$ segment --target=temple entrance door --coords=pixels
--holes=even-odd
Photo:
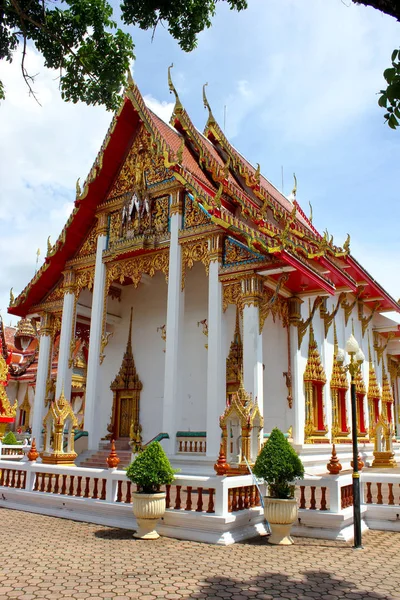
[[[132,423],[134,420],[135,411],[134,408],[134,399],[131,394],[130,396],[123,394],[118,398],[119,411],[118,409],[118,417],[117,437],[121,438],[130,438],[130,430]]]

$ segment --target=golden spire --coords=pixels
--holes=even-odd
[[[311,202],[309,201],[310,212],[309,221],[312,225],[313,219],[313,210]]]
[[[393,403],[393,397],[391,385],[390,385],[385,366],[385,362],[382,356],[382,402],[386,402]]]
[[[204,107],[208,110],[209,114],[207,125],[211,123],[216,123],[215,119],[208,101],[205,90],[206,86],[208,86],[208,82],[203,85],[203,101]]]
[[[372,358],[371,348],[369,334],[368,332],[368,346],[369,368],[369,374],[368,391],[367,396],[369,400],[375,399],[379,399],[381,396],[381,392],[377,380],[374,365]]]
[[[334,347],[333,366],[330,385],[331,389],[348,389],[349,386],[346,374],[346,372],[343,368],[339,363],[337,359],[338,349],[339,351],[337,335],[336,324],[335,320],[333,321],[334,327]]]
[[[313,326],[311,321],[310,326],[309,343],[308,354],[308,358],[306,368],[304,374],[304,381],[319,382],[326,383],[326,377],[318,350],[314,335],[314,331]]]
[[[171,68],[173,68],[173,62],[168,68],[168,84],[170,92],[174,94],[175,96],[175,106],[171,117],[171,121],[169,122],[173,122],[173,118],[176,113],[182,111],[183,107],[180,100],[176,89],[172,81],[171,74]]]
[[[293,173],[294,181],[294,186],[291,193],[294,198],[296,198],[297,188],[297,179],[295,173]]]
[[[131,69],[129,67],[127,70],[127,87],[130,88],[134,86],[135,85],[134,82],[132,75]]]

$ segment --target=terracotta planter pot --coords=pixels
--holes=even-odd
[[[268,539],[268,542],[272,544],[289,545],[294,542],[290,536],[290,531],[293,524],[296,521],[298,513],[297,499],[279,499],[267,497],[264,497],[264,513],[266,520],[271,524],[271,534]]]
[[[156,530],[156,525],[158,521],[163,515],[166,509],[166,493],[164,492],[149,494],[135,492],[132,494],[133,498],[133,512],[136,518],[138,526],[138,530],[133,535],[133,537],[143,539],[156,539],[160,537]]]

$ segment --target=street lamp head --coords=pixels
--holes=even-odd
[[[336,359],[340,366],[341,365],[345,362],[345,354],[343,349],[339,348],[336,355]]]
[[[351,334],[348,340],[347,340],[345,348],[347,353],[355,355],[359,350],[359,346],[353,334]]]
[[[360,365],[364,362],[365,358],[365,356],[361,348],[360,347],[358,351],[356,354],[355,359]]]

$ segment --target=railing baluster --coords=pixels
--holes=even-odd
[[[55,482],[53,492],[54,494],[58,494],[59,490],[59,474],[56,474],[55,477]]]
[[[233,488],[232,491],[232,512],[233,512],[237,511],[238,507],[237,498],[237,488]]]
[[[232,490],[231,487],[228,491],[228,512],[232,512]]]
[[[81,497],[82,495],[82,476],[78,476],[77,479],[77,486],[76,495],[77,497]]]
[[[198,498],[196,513],[197,512],[202,512],[203,510],[203,500],[202,496],[203,492],[203,489],[204,488],[201,487],[197,488]]]
[[[166,508],[170,508],[170,491],[171,485],[169,484],[167,485],[166,486]]]
[[[85,488],[84,493],[84,498],[89,498],[90,490],[90,477],[86,476],[85,480],[86,480]]]
[[[180,510],[181,508],[181,498],[180,494],[181,490],[181,486],[177,484],[176,489],[176,496],[174,509],[176,510]]]
[[[70,482],[68,494],[69,496],[73,496],[74,494],[74,481],[75,477],[76,476],[72,475],[70,477]]]
[[[0,471],[0,486],[3,486],[4,484],[4,476],[5,470],[3,469],[1,470]]]
[[[311,510],[316,510],[316,498],[315,496],[316,486],[310,486],[311,490],[310,509]]]
[[[16,486],[19,490],[21,486],[21,471],[18,471],[17,474],[17,479]]]
[[[102,479],[102,487],[100,500],[106,500],[106,487],[107,481],[106,479]]]
[[[243,510],[243,487],[239,487],[238,494],[238,510]]]
[[[366,502],[367,504],[371,504],[372,502],[371,483],[372,482],[368,482],[366,483],[367,487],[367,495]]]
[[[14,488],[15,486],[15,477],[16,473],[14,469],[12,472],[11,482],[11,486],[10,487]]]
[[[389,490],[388,497],[388,504],[390,505],[394,505],[394,498],[393,489],[393,485],[392,483],[388,483]]]
[[[117,495],[116,502],[121,502],[122,498],[122,480],[118,480],[117,485]]]
[[[44,492],[45,490],[45,473],[41,473],[41,481],[40,492]]]
[[[65,474],[62,475],[62,480],[61,495],[65,495],[66,493],[67,479],[67,475]]]
[[[327,509],[326,494],[326,487],[321,487],[321,497],[320,510],[325,510]]]
[[[214,513],[214,494],[215,490],[213,488],[209,488],[208,493],[209,491],[209,500],[208,504],[207,513]]]
[[[131,481],[128,481],[127,484],[127,489],[125,503],[130,504],[131,502]]]
[[[192,496],[191,498],[192,490],[192,486],[187,486],[187,495],[186,506],[185,510],[190,511],[191,511],[192,507]]]
[[[26,471],[24,471],[23,476],[23,481],[22,488],[25,489],[26,489],[26,479],[27,475]]]
[[[94,486],[93,490],[92,499],[98,499],[98,483],[99,479],[98,478],[94,478]]]
[[[244,491],[244,508],[247,509],[249,508],[249,486],[245,486]]]
[[[300,487],[300,509],[305,509],[306,507],[305,490],[305,486],[303,485],[301,486]]]
[[[48,478],[47,493],[51,493],[52,489],[52,474],[48,474]]]
[[[250,508],[254,507],[254,485],[250,485],[252,486],[249,486],[249,506]]]
[[[378,491],[377,496],[377,504],[383,504],[382,487],[382,483],[379,483],[378,481],[377,486]]]
[[[39,479],[38,475],[40,474],[36,473],[35,476],[35,481],[33,489],[33,491],[38,491],[39,483]]]

